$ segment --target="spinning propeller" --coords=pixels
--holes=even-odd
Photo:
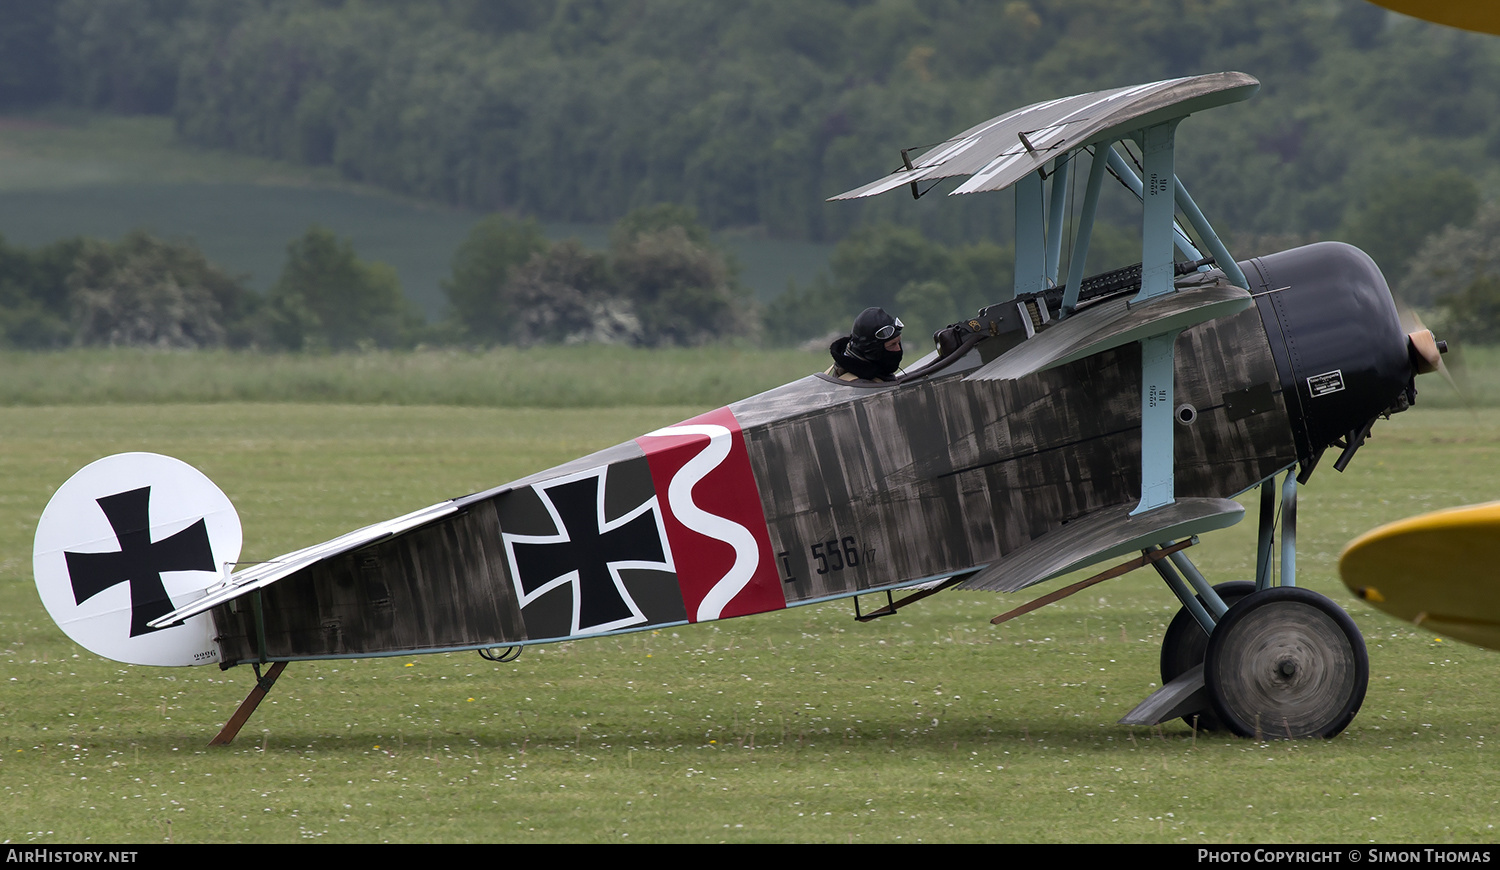
[[[1437,372],[1462,399],[1467,394],[1459,385],[1443,358],[1449,351],[1448,342],[1437,338],[1431,329],[1427,327],[1415,310],[1398,302],[1398,311],[1403,331],[1407,334],[1409,355],[1417,375]]]

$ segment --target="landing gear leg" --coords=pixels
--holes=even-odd
[[[1162,686],[1120,721],[1125,724],[1156,724],[1180,717],[1204,730],[1227,729],[1238,735],[1257,739],[1331,737],[1345,729],[1361,706],[1368,683],[1368,654],[1357,627],[1344,611],[1324,596],[1295,587],[1295,557],[1297,480],[1292,469],[1281,486],[1281,585],[1272,585],[1277,485],[1273,477],[1263,484],[1255,582],[1227,582],[1211,587],[1181,553],[1170,560],[1188,580],[1160,562],[1156,567],[1183,605],[1168,627],[1161,650]]]
[[[1192,613],[1185,608],[1179,610],[1167,627],[1161,646],[1160,671],[1164,686],[1191,670],[1203,664],[1209,637]],[[1214,590],[1227,607],[1232,608],[1238,602],[1256,591],[1256,583],[1249,581],[1232,581],[1214,585]],[[1200,710],[1182,717],[1186,723],[1204,731],[1221,731],[1224,727],[1209,705]]]

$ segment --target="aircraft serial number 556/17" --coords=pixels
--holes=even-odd
[[[853,536],[846,536],[839,540],[833,540],[813,544],[810,549],[811,557],[818,562],[817,574],[821,575],[851,567],[858,567],[861,562],[861,556],[857,542]]]

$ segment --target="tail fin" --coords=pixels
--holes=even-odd
[[[242,534],[238,516],[226,495],[197,469],[176,459],[151,453],[125,453],[98,460],[75,473],[51,498],[38,523],[33,556],[34,576],[40,597],[52,618],[72,640],[99,655],[127,663],[150,665],[189,665],[218,663],[219,653],[211,614],[205,613],[156,630],[146,624],[197,598],[231,572],[241,550]]]

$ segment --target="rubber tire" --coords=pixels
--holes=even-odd
[[[1205,651],[1205,680],[1216,717],[1236,735],[1258,739],[1333,737],[1343,731],[1357,714],[1365,696],[1369,674],[1367,649],[1353,620],[1330,599],[1309,590],[1293,587],[1274,587],[1246,597],[1228,611],[1215,628]]]
[[[1198,622],[1186,608],[1180,608],[1168,625],[1161,644],[1160,672],[1163,685],[1203,662],[1209,638]],[[1256,590],[1256,583],[1249,581],[1230,581],[1214,585],[1214,590],[1229,608]],[[1211,708],[1182,717],[1185,723],[1201,731],[1219,731],[1225,728]]]

